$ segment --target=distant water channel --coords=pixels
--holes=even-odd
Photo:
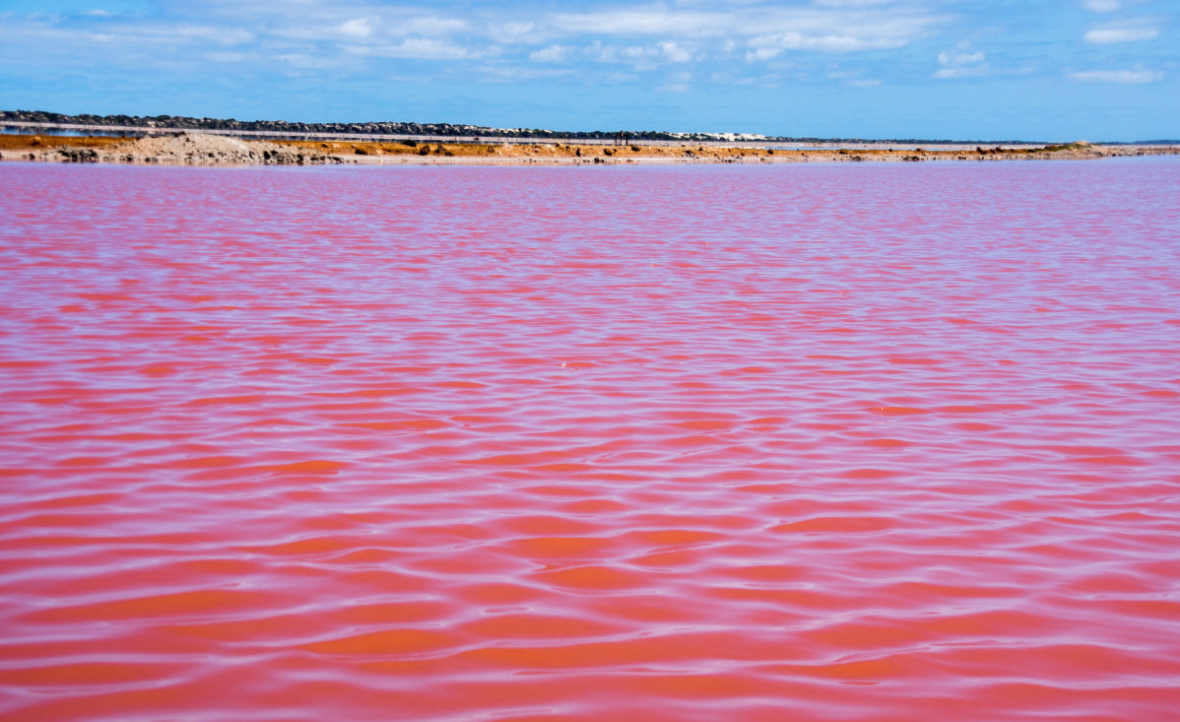
[[[96,136],[107,137],[132,137],[143,134],[127,131],[80,130],[37,127],[28,127],[0,126],[0,134],[13,135],[32,135],[78,137]]]
[[[0,717],[17,721],[619,721],[1176,720],[1180,651],[1180,166],[1175,158],[1093,162],[568,168],[160,168],[0,164],[0,459]]]

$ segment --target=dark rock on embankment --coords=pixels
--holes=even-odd
[[[57,150],[57,154],[64,162],[87,163],[94,163],[100,160],[99,153],[93,149],[87,148],[61,148]]]

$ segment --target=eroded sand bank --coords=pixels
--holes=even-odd
[[[1053,146],[967,149],[962,147],[781,149],[689,143],[676,145],[634,143],[610,145],[551,142],[525,143],[485,143],[333,141],[264,141],[233,138],[214,134],[181,132],[140,138],[0,135],[0,159],[53,162],[87,162],[211,166],[240,165],[380,164],[472,164],[507,165],[644,164],[830,162],[889,162],[1081,159],[1151,155],[1178,155],[1180,146],[1100,146],[1082,142]]]

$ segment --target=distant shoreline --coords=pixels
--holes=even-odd
[[[1180,145],[1135,145],[1101,146],[1083,142],[1055,145],[931,145],[867,144],[791,147],[775,144],[713,141],[671,142],[664,141],[594,142],[559,140],[531,141],[460,141],[450,138],[421,141],[412,138],[393,141],[341,139],[291,140],[259,140],[214,133],[186,131],[130,137],[106,136],[0,134],[0,160],[21,161],[215,166],[356,164],[373,165],[572,165],[848,162],[943,162],[1025,160],[1076,160],[1155,155],[1180,155]]]
[[[352,122],[295,122],[279,120],[245,120],[164,115],[152,116],[67,114],[36,110],[0,110],[0,128],[44,130],[48,134],[60,134],[62,130],[83,134],[139,134],[169,132],[208,132],[247,138],[298,140],[412,140],[435,142],[568,142],[590,144],[610,143],[620,136],[625,140],[658,143],[723,142],[845,147],[886,145],[904,147],[935,146],[1039,146],[1064,143],[1075,139],[969,139],[903,138],[877,139],[801,136],[772,136],[750,133],[714,132],[678,132],[628,129],[616,130],[569,131],[528,128],[500,128],[441,122],[426,123],[391,121]],[[1179,145],[1180,139],[1167,140],[1147,139],[1130,142],[1110,142],[1099,139],[1100,145]]]

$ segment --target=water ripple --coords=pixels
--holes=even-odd
[[[0,201],[0,451],[0,717],[41,720],[429,720],[433,722],[645,720],[1174,720],[1180,661],[1180,376],[1175,371],[1180,325],[1180,165],[1169,159],[1083,163],[881,167],[188,169],[3,165]]]

